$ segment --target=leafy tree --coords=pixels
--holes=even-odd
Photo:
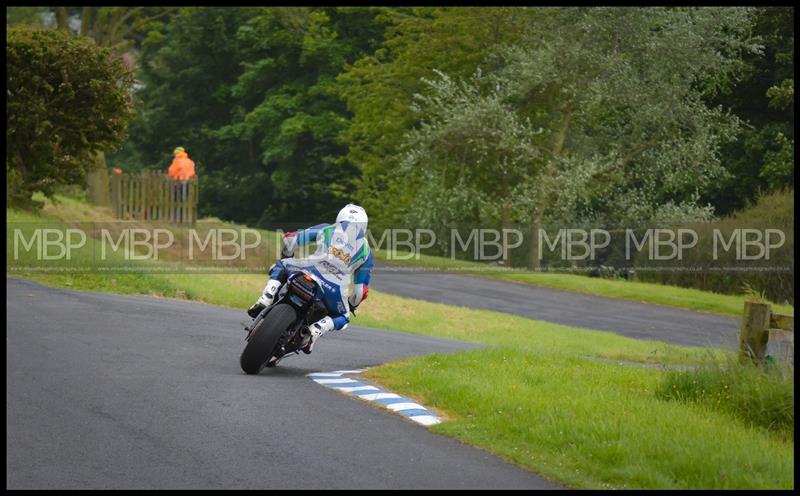
[[[302,218],[296,207],[303,204],[306,215],[333,216],[343,202],[351,200],[352,178],[359,172],[347,163],[337,163],[337,159],[347,151],[338,138],[348,121],[346,109],[333,90],[334,78],[346,61],[352,60],[370,46],[363,32],[357,29],[360,23],[368,33],[372,19],[355,9],[347,10],[298,8],[282,9],[271,8],[258,10],[238,31],[237,39],[244,62],[244,70],[231,90],[238,109],[231,122],[214,132],[214,136],[259,149],[254,169],[267,172],[271,187],[270,208],[263,213],[264,220],[314,220]],[[350,31],[349,35],[339,29],[346,26]]]
[[[515,206],[525,202],[528,192],[524,185],[532,162],[539,153],[536,142],[537,130],[531,126],[531,122],[507,103],[509,89],[495,78],[486,76],[480,70],[469,79],[458,82],[441,72],[435,80],[422,79],[431,89],[417,96],[411,109],[425,117],[410,137],[399,173],[407,179],[412,177],[417,200],[407,220],[414,224],[441,228],[462,222],[483,224],[500,222],[501,228],[510,228]],[[437,202],[422,202],[426,198],[436,198]],[[449,239],[443,230],[438,239]]]
[[[99,46],[110,48],[118,53],[123,53],[135,44],[137,36],[154,28],[156,21],[173,13],[175,8],[163,7],[74,7],[59,6],[53,8],[55,15],[57,29],[70,31],[69,20],[71,13],[78,13],[79,25],[76,34],[92,37]]]
[[[182,145],[196,161],[200,172],[208,164],[223,164],[239,162],[242,155],[220,147],[210,138],[208,130],[224,125],[230,119],[234,104],[230,90],[241,72],[240,57],[235,41],[236,32],[252,14],[251,9],[229,8],[181,8],[163,28],[150,31],[142,43],[139,76],[143,86],[136,94],[138,115],[131,127],[131,147],[135,152],[135,157],[147,167],[164,168],[170,163],[173,147]]]
[[[350,200],[351,181],[358,171],[351,165],[336,160],[347,152],[339,137],[349,118],[347,110],[333,89],[334,79],[344,65],[370,51],[381,37],[379,26],[373,22],[374,13],[366,9],[344,8],[189,8],[181,10],[164,32],[153,31],[143,43],[141,76],[145,87],[139,94],[142,102],[139,117],[132,127],[132,148],[146,164],[167,163],[169,151],[177,144],[184,145],[196,161],[203,191],[200,205],[201,213],[254,224],[272,221],[307,221],[331,216],[341,202]]]
[[[24,25],[32,27],[45,28],[43,16],[49,9],[46,7],[10,7],[6,7],[7,26],[13,26]]]
[[[579,9],[406,7],[397,8],[325,7],[255,8],[51,7],[58,26],[72,29],[120,51],[133,46],[141,49],[136,121],[130,127],[131,138],[113,158],[130,169],[167,167],[173,147],[182,144],[196,161],[202,182],[201,213],[249,223],[285,220],[313,220],[330,216],[341,201],[362,201],[376,222],[416,221],[443,226],[450,222],[510,223],[668,221],[711,216],[710,203],[724,214],[764,190],[786,186],[793,181],[793,10],[782,8],[736,9],[700,8]],[[7,19],[36,21],[35,11],[7,12]]]
[[[468,197],[477,209],[456,209],[461,221],[476,222],[495,214],[497,205],[514,208],[514,219],[530,224],[535,234],[545,221],[625,223],[709,215],[697,202],[698,196],[723,174],[718,151],[721,142],[734,136],[738,120],[721,109],[707,107],[702,100],[704,92],[713,92],[728,77],[734,76],[741,52],[758,48],[747,40],[751,11],[744,9],[676,9],[562,8],[543,11],[527,27],[523,43],[501,49],[497,55],[499,67],[491,78],[474,78],[470,84],[454,85],[444,78],[432,86],[420,109],[429,119],[412,137],[402,174],[431,174],[449,167],[472,168],[474,172],[425,183],[439,186],[435,192],[423,188],[425,198]],[[492,194],[476,194],[505,175],[514,189],[500,187]],[[539,268],[537,236],[533,237],[528,264],[531,269]],[[420,209],[428,208],[419,196]],[[512,195],[509,203],[502,192]]]
[[[72,184],[82,180],[93,155],[101,150],[118,145],[125,137],[127,123],[133,116],[129,92],[133,83],[133,75],[120,59],[88,39],[71,36],[62,32],[10,27],[7,31],[7,175],[10,184],[9,199],[21,203],[28,203],[33,192],[41,191],[50,197],[58,184]]]
[[[501,7],[485,8],[464,8],[421,7],[417,8],[378,8],[376,20],[386,25],[385,39],[380,48],[351,64],[338,76],[340,92],[353,116],[343,136],[348,148],[346,160],[358,166],[362,173],[359,183],[358,196],[377,221],[399,223],[414,197],[412,185],[403,179],[395,180],[391,173],[400,164],[399,153],[405,136],[421,119],[411,108],[413,95],[425,89],[423,78],[434,78],[437,70],[454,77],[467,77],[486,61],[486,56],[501,45],[518,42],[524,25],[533,13],[530,9]]]
[[[794,90],[794,9],[790,7],[766,7],[757,9],[753,32],[764,47],[761,52],[744,54],[742,77],[737,81],[732,81],[710,100],[712,104],[719,104],[729,108],[745,122],[735,140],[722,148],[722,162],[729,174],[718,183],[718,187],[706,194],[703,198],[716,205],[720,213],[727,214],[754,201],[760,193],[790,187],[794,184]]]
[[[136,45],[144,31],[152,29],[157,22],[174,11],[172,7],[75,7],[60,6],[56,7],[23,7],[7,8],[7,18],[9,23],[31,23],[43,27],[51,27],[52,21],[43,22],[42,14],[51,14],[55,21],[55,28],[62,31],[92,38],[98,46],[110,48],[116,55],[132,55],[130,49]],[[87,177],[90,200],[99,204],[106,204],[110,201],[108,186],[108,174],[106,163],[105,150],[99,150],[94,156]],[[72,21],[77,21],[77,26]]]

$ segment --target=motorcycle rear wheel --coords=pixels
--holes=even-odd
[[[272,355],[275,347],[283,332],[294,322],[297,317],[295,309],[289,304],[279,304],[269,312],[267,316],[259,322],[256,328],[252,332],[240,358],[240,365],[243,371],[248,374],[257,374],[261,372]]]

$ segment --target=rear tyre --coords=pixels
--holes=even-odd
[[[240,357],[240,365],[243,371],[248,374],[259,374],[273,354],[275,346],[283,333],[297,318],[294,308],[287,304],[280,304],[270,310],[270,314],[260,321],[251,334],[248,342]]]

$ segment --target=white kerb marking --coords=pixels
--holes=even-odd
[[[359,381],[347,378],[339,378],[335,379],[314,379],[316,383],[325,384],[347,384],[358,383]]]
[[[316,373],[308,374],[309,378],[322,385],[371,402],[375,402],[376,405],[398,413],[420,425],[429,426],[438,424],[443,421],[432,412],[423,406],[397,394],[385,392],[374,386],[364,384],[360,381],[344,377],[343,374],[358,374],[365,370],[342,370],[325,373]],[[397,403],[386,405],[377,401],[385,399],[400,399]],[[402,413],[411,410],[421,410],[418,415],[410,415]]]
[[[390,409],[394,411],[400,411],[405,410],[418,409],[427,410],[425,407],[416,403],[408,402],[403,403],[397,403],[386,405],[385,404],[386,408]]]
[[[381,391],[377,387],[371,386],[357,386],[353,387],[341,386],[332,386],[332,388],[345,392],[368,391]]]
[[[382,399],[402,398],[398,395],[393,393],[375,393],[373,394],[364,394],[358,395],[359,398],[371,401]]]
[[[441,420],[437,417],[430,415],[419,415],[415,416],[406,417],[416,422],[426,426],[435,425],[441,423]]]

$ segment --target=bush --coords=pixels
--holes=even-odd
[[[7,176],[12,175],[16,186],[12,200],[18,203],[28,203],[33,192],[39,191],[51,197],[58,185],[81,183],[88,168],[93,162],[94,154],[114,146],[124,140],[128,121],[133,117],[130,91],[133,83],[133,76],[122,60],[108,49],[98,47],[92,39],[60,31],[25,28],[7,28],[7,157]]]
[[[687,256],[680,262],[672,261],[661,262],[648,260],[646,247],[635,258],[636,280],[652,282],[692,288],[720,293],[742,294],[747,287],[778,303],[794,303],[794,197],[793,190],[786,190],[762,196],[755,205],[715,222],[678,226],[695,230],[699,238],[697,246],[685,252]],[[785,244],[780,248],[771,252],[769,260],[737,262],[735,249],[720,252],[717,260],[713,260],[713,229],[719,229],[725,239],[729,240],[734,230],[742,228],[765,229],[779,229],[785,233]],[[693,270],[676,271],[668,270],[654,270],[662,267],[668,269],[680,263],[680,268]]]
[[[661,399],[697,403],[730,414],[748,424],[785,433],[793,437],[794,403],[793,375],[786,379],[777,367],[773,366],[762,368],[749,364],[744,365],[731,361],[725,364],[711,365],[688,371],[668,371],[656,394]]]

